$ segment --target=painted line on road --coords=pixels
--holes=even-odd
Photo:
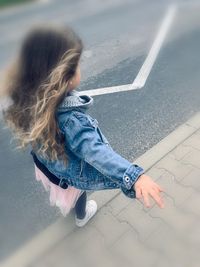
[[[78,91],[79,95],[84,95],[95,96],[113,93],[126,91],[135,90],[141,89],[145,84],[153,66],[165,39],[168,31],[171,25],[176,13],[177,7],[176,5],[171,5],[168,9],[159,30],[155,40],[140,70],[133,83],[132,84],[128,84],[116,86],[107,87],[88,90],[82,91]]]
[[[125,91],[134,90],[138,89],[136,86],[135,88],[131,85],[133,84],[125,84],[127,85],[123,85],[108,87],[100,88],[96,89],[81,91],[78,92],[79,95],[83,95],[85,94],[91,96],[101,95],[111,93],[113,93]]]
[[[177,9],[177,5],[170,5],[162,22],[158,32],[151,48],[138,74],[132,84],[129,84],[116,86],[101,88],[94,89],[82,91],[79,92],[80,95],[85,94],[92,96],[94,96],[113,93],[125,91],[141,89],[145,84],[148,77],[155,62],[165,39],[169,29],[172,24]]]
[[[169,29],[172,24],[173,19],[174,19],[177,8],[175,5],[171,5],[173,6],[170,6],[162,23],[159,30],[156,38],[152,46],[146,59],[139,72],[132,85],[134,87],[142,88],[145,84],[148,77],[155,62],[158,55],[163,44]]]
[[[114,93],[126,91],[136,90],[140,89],[144,86],[149,75],[158,55],[168,31],[171,25],[176,13],[177,7],[176,5],[171,5],[168,9],[159,30],[155,40],[140,70],[133,83],[129,84],[114,86],[87,90],[78,92],[79,95],[84,95],[95,96]],[[2,105],[0,100],[0,110],[2,109],[1,105]]]

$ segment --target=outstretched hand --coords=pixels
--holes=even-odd
[[[163,192],[164,190],[148,176],[144,174],[139,177],[139,178],[135,183],[133,186],[135,191],[136,191],[136,198],[138,199],[142,199],[143,197],[143,201],[146,207],[149,208],[150,206],[149,195],[155,200],[157,204],[160,208],[164,208],[164,202],[160,195],[160,192]]]

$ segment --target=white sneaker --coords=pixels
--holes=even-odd
[[[82,227],[83,226],[93,217],[97,210],[97,203],[93,200],[88,200],[86,203],[86,214],[84,218],[82,219],[78,219],[76,215],[75,216],[75,222],[78,227]]]

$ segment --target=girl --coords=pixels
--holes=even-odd
[[[86,224],[97,211],[97,203],[93,200],[87,201],[86,190],[121,189],[126,197],[143,199],[145,206],[150,208],[149,195],[155,200],[159,207],[163,208],[164,204],[160,195],[161,187],[145,174],[142,168],[126,160],[114,151],[98,126],[98,122],[86,112],[93,103],[93,97],[82,95],[75,90],[80,82],[80,60],[83,48],[82,41],[70,27],[46,26],[34,28],[29,32],[23,42],[17,59],[8,72],[8,82],[6,88],[7,95],[11,97],[12,103],[3,113],[4,120],[13,131],[20,144],[19,148],[25,148],[29,143],[31,147],[31,155],[33,156],[36,178],[42,182],[46,190],[50,190],[50,199],[51,205],[57,205],[65,217],[74,207],[76,225],[80,227]]]

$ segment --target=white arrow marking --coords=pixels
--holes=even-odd
[[[155,62],[163,43],[165,38],[174,18],[177,8],[175,5],[173,5],[169,7],[165,17],[164,18],[155,40],[149,52],[147,57],[140,70],[133,83],[131,84],[122,85],[109,87],[100,88],[89,90],[82,91],[78,92],[80,96],[86,94],[92,96],[107,94],[125,91],[135,90],[140,89],[144,86],[152,68]],[[3,107],[8,100],[3,98],[0,102],[0,109],[1,111]]]
[[[141,68],[133,83],[124,85],[108,87],[89,90],[81,91],[79,93],[80,95],[85,94],[87,94],[91,96],[101,95],[106,94],[119,92],[133,90],[141,89],[145,84],[147,79],[154,64],[161,48],[165,38],[174,18],[177,9],[176,5],[171,5],[168,9],[158,32],[155,40],[148,54],[148,55]]]

